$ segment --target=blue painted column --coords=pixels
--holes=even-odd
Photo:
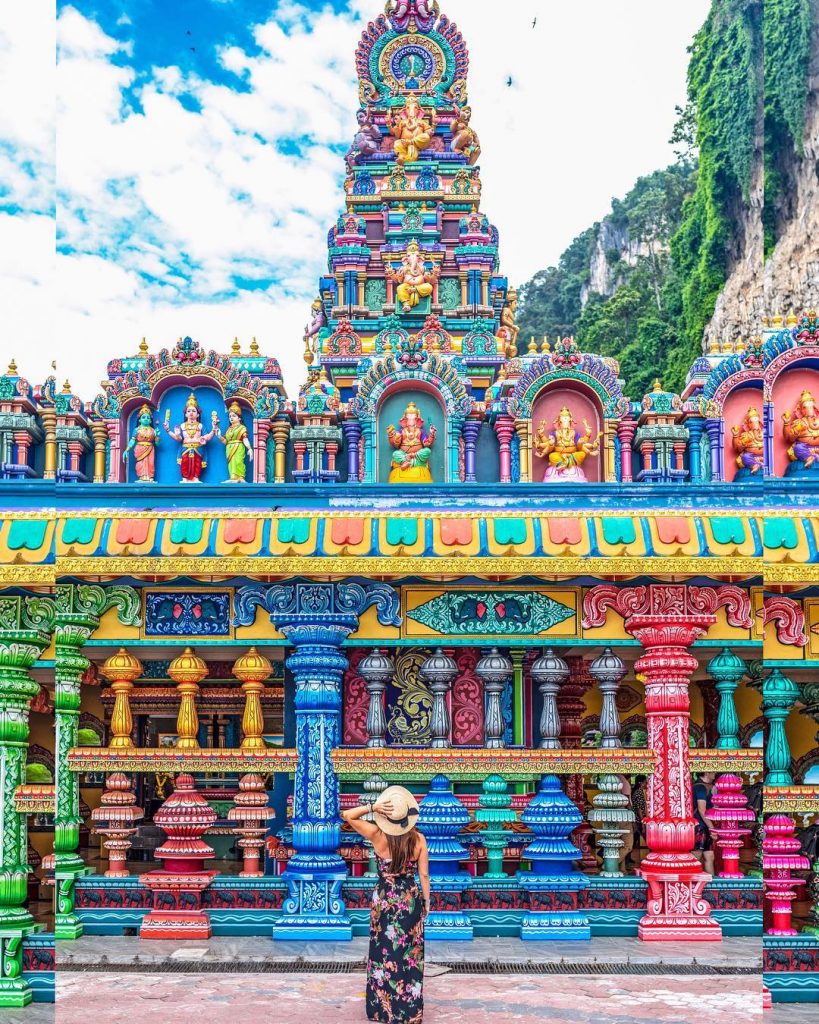
[[[332,750],[340,744],[342,678],[348,663],[341,646],[357,628],[360,614],[373,605],[383,626],[400,624],[398,595],[385,584],[360,585],[355,583],[293,583],[267,587],[260,584],[245,586],[236,595],[236,625],[252,625],[260,606],[268,613],[273,624],[295,647],[286,664],[295,679],[296,750],[298,754],[293,803],[293,844],[296,851],[282,876],[289,886],[281,917],[274,924],[274,940],[329,940],[352,939],[352,928],[340,893],[348,871],[338,852],[340,834],[339,785],[331,760]]]
[[[688,449],[691,483],[702,483],[703,477],[701,439],[704,429],[704,420],[693,417],[684,422],[689,432],[689,444]]]
[[[711,455],[712,475],[712,479],[720,481],[725,480],[722,446],[722,421],[710,419],[705,421],[705,428],[708,435]]]
[[[361,426],[357,420],[346,420],[341,424],[347,449],[348,481],[353,482],[359,482],[360,476],[360,448],[359,443],[362,436]]]

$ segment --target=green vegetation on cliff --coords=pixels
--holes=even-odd
[[[639,179],[626,199],[613,201],[611,214],[579,235],[562,255],[557,266],[541,271],[522,288],[519,321],[523,346],[530,335],[574,333],[585,350],[618,357],[629,394],[639,399],[658,375],[665,386],[681,391],[691,362],[700,354],[704,331],[731,269],[743,254],[748,226],[759,214],[763,143],[764,147],[766,249],[775,242],[777,221],[787,216],[787,158],[800,151],[804,128],[811,26],[818,0],[765,0],[764,22],[761,0],[713,0],[709,15],[690,46],[687,105],[681,109],[671,142],[682,145],[679,165]],[[601,248],[608,266],[601,272]]]

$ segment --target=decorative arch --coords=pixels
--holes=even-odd
[[[434,394],[441,405],[445,418],[445,482],[456,482],[459,477],[459,443],[464,422],[472,409],[472,399],[462,377],[464,370],[458,359],[446,360],[436,353],[407,351],[395,356],[392,352],[381,359],[363,361],[355,397],[350,404],[350,410],[361,425],[365,460],[363,478],[363,483],[375,483],[377,479],[378,451],[383,439],[377,437],[378,412],[387,395],[412,388]]]
[[[765,366],[763,377],[766,431],[766,460],[773,476],[784,476],[791,466],[787,453],[788,446],[782,435],[782,414],[795,404],[795,400],[803,389],[813,390],[819,400],[819,318],[816,312],[810,311],[803,315],[794,326],[778,331],[767,338],[763,347]]]
[[[542,395],[561,386],[574,390],[592,403],[596,409],[603,435],[604,450],[601,454],[600,479],[607,481],[616,480],[615,443],[618,422],[630,409],[630,403],[624,395],[613,362],[594,355],[581,354],[574,340],[567,339],[556,346],[555,352],[542,356],[527,367],[515,384],[507,403],[508,412],[514,419],[521,446],[530,454],[529,465],[534,467],[533,434],[533,416],[536,404]],[[533,468],[528,475],[534,479]]]

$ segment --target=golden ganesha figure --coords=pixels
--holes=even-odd
[[[601,432],[592,440],[592,429],[587,420],[583,420],[584,430],[583,434],[575,428],[573,413],[565,406],[560,411],[554,423],[554,430],[547,434],[545,420],[541,422],[533,441],[536,457],[548,459],[549,465],[546,470],[544,481],[586,481],[586,476],[581,467],[588,457],[598,457],[600,449]]]
[[[791,462],[801,462],[805,468],[810,468],[819,457],[819,417],[814,396],[810,391],[804,390],[792,413],[787,411],[783,415],[784,425],[783,432],[785,440],[789,443],[788,456]]]
[[[403,312],[410,312],[423,299],[432,295],[439,272],[438,268],[427,271],[424,259],[417,241],[411,241],[408,246],[406,255],[402,259],[400,268],[396,270],[388,266],[386,272],[388,278],[397,283],[396,296]]]
[[[401,430],[396,430],[392,424],[387,427],[387,434],[390,445],[396,450],[391,459],[392,467],[389,478],[389,483],[432,483],[432,477],[428,466],[437,432],[433,424],[426,432],[424,420],[415,404],[411,402],[407,407],[399,424]]]
[[[755,475],[764,468],[764,435],[761,415],[757,408],[751,407],[740,425],[732,428],[734,450],[737,454],[736,463],[739,469],[744,469]]]
[[[437,112],[433,110],[428,120],[415,94],[410,93],[406,98],[404,105],[400,110],[388,110],[386,124],[391,134],[395,136],[394,149],[399,165],[417,161],[420,152],[430,147],[438,117]]]

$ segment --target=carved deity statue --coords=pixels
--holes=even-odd
[[[426,32],[431,30],[439,12],[439,6],[437,0],[386,0],[385,13],[395,30],[401,32],[407,31],[413,19],[419,31]]]
[[[389,483],[432,483],[432,477],[428,466],[437,432],[434,424],[426,432],[424,420],[414,403],[409,403],[400,422],[400,430],[396,430],[392,424],[387,427],[387,434],[390,445],[396,450],[392,457],[392,468],[389,478]]]
[[[419,304],[420,300],[431,296],[440,271],[437,267],[430,271],[426,269],[425,262],[417,242],[413,241],[408,244],[406,255],[402,258],[400,269],[395,270],[391,267],[386,268],[387,277],[398,285],[396,292],[397,300],[404,312],[411,312],[413,308]]]
[[[351,172],[359,157],[372,155],[379,151],[381,140],[381,133],[374,121],[372,114],[368,109],[360,108],[356,115],[358,127],[351,147],[346,156],[346,164],[348,172]]]
[[[517,354],[517,341],[520,329],[516,322],[516,314],[518,302],[517,292],[511,288],[507,295],[507,300],[501,314],[501,325],[497,337],[503,343],[504,351],[508,358],[514,358]]]
[[[248,432],[242,420],[241,407],[235,402],[228,407],[229,426],[225,434],[218,433],[219,440],[225,445],[229,476],[229,482],[246,482],[246,459],[253,462],[253,450],[248,436]]]
[[[586,481],[586,477],[581,467],[589,456],[594,457],[599,456],[601,432],[592,440],[592,429],[588,422],[584,420],[584,433],[576,430],[572,413],[565,405],[554,422],[554,430],[547,434],[545,421],[541,422],[533,442],[536,455],[540,458],[547,458],[549,463],[543,481]]]
[[[470,124],[472,112],[469,106],[461,108],[454,106],[455,115],[451,123],[452,141],[450,145],[451,151],[465,155],[470,166],[474,165],[479,159],[481,152],[480,142],[477,134]]]
[[[748,409],[745,417],[741,424],[732,428],[734,450],[737,454],[736,465],[741,469],[747,469],[752,474],[758,474],[764,467],[764,438],[762,420],[758,409],[752,407]]]
[[[123,455],[123,462],[127,462],[129,452],[134,451],[134,465],[137,482],[155,482],[155,453],[159,438],[158,433],[153,424],[152,409],[145,403],[139,411],[137,426]]]
[[[181,468],[182,482],[189,483],[201,482],[201,473],[207,464],[203,457],[207,444],[218,431],[216,412],[212,414],[213,421],[211,432],[204,434],[201,419],[201,410],[192,392],[186,403],[183,423],[170,430],[170,409],[166,411],[164,427],[167,434],[182,445],[182,450],[177,460]]]
[[[416,96],[411,93],[406,97],[403,107],[398,110],[388,110],[386,123],[391,134],[395,136],[394,149],[399,164],[418,161],[419,152],[429,148],[438,118],[436,111],[432,110],[428,120]]]
[[[817,414],[816,401],[812,393],[806,390],[802,394],[792,413],[788,412],[783,413],[784,426],[783,431],[785,439],[791,446],[788,450],[788,457],[793,462],[801,462],[808,469],[819,457],[819,414]]]

